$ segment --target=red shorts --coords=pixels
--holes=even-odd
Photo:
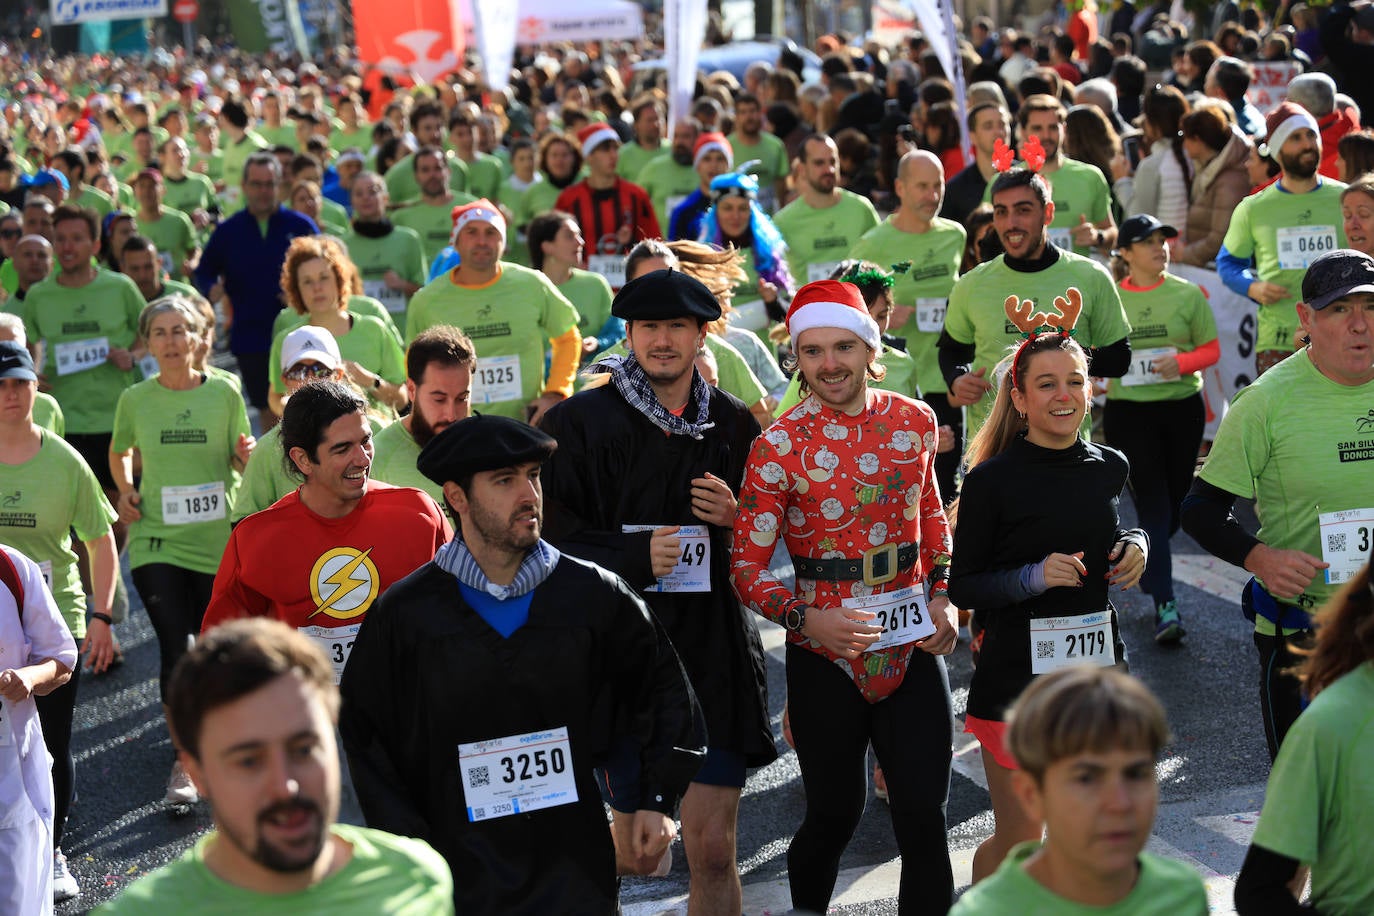
[[[1020,768],[1016,761],[1005,747],[1005,736],[1007,725],[1004,721],[987,720],[971,716],[966,716],[964,732],[975,736],[985,750],[989,752],[997,763],[1008,770],[1016,770]]]

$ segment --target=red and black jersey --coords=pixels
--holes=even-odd
[[[584,257],[596,254],[625,254],[638,240],[662,238],[662,234],[649,196],[643,188],[633,183],[617,178],[614,186],[603,190],[593,190],[585,179],[563,189],[556,202],[556,208],[572,214],[578,223],[586,243]],[[626,223],[633,228],[629,244],[620,245],[616,238],[617,231]]]

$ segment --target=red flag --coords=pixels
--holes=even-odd
[[[449,0],[414,0],[408,3],[391,0],[353,0],[356,39],[361,59],[391,73],[410,75],[426,83],[433,83],[438,77],[461,68],[465,49],[463,28],[458,14],[457,3]]]

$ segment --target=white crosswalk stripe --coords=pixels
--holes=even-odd
[[[1204,878],[1212,915],[1225,916],[1233,913],[1234,875],[1242,861],[1259,814],[1254,811],[1230,813],[1224,805],[1235,800],[1231,797],[1163,805],[1147,849],[1152,853],[1187,863]],[[1209,556],[1196,554],[1173,555],[1175,581],[1238,605],[1248,573]],[[839,877],[831,907],[844,907],[895,899],[900,879],[900,857],[879,864],[842,870]],[[790,911],[791,903],[786,878],[748,881],[748,863],[740,862],[745,875],[743,912],[751,914],[778,914]],[[987,790],[978,741],[963,732],[963,718],[956,718],[953,773]],[[687,895],[676,894],[659,898],[622,902],[625,916],[664,916],[687,913]],[[764,651],[779,663],[783,663],[787,631],[765,620],[757,621]],[[1166,816],[1176,809],[1188,825],[1189,852],[1162,838],[1160,828]],[[956,888],[961,890],[971,883],[973,847],[950,850]],[[793,570],[782,553],[773,563],[773,572],[787,582]],[[1262,799],[1263,785],[1247,788]],[[769,857],[781,850],[770,850]]]

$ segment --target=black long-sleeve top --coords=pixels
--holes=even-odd
[[[1110,609],[1107,580],[1110,550],[1122,539],[1148,550],[1148,538],[1142,530],[1120,528],[1118,501],[1130,467],[1120,451],[1080,440],[1065,450],[1044,449],[1019,436],[1005,452],[973,468],[963,482],[955,531],[949,587],[950,600],[958,606],[973,609],[984,631],[968,700],[968,714],[984,719],[1001,720],[1007,707],[1031,680],[1030,619],[1083,614]],[[1020,570],[1052,553],[1081,553],[1088,573],[1080,587],[1055,587],[1028,598],[1020,584]],[[1114,611],[1112,626],[1117,661],[1125,658]]]

